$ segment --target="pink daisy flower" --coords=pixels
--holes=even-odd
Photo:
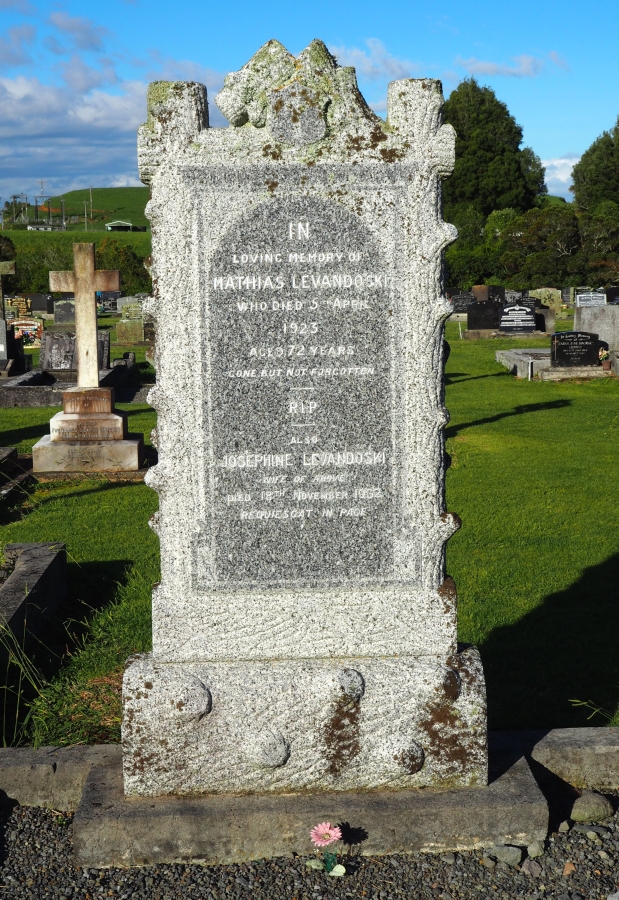
[[[310,837],[313,843],[318,847],[325,847],[336,841],[341,840],[342,836],[341,829],[337,826],[333,826],[328,822],[324,822],[314,827],[310,833]]]

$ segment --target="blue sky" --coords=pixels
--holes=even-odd
[[[296,55],[315,37],[322,38],[343,64],[356,66],[361,91],[379,114],[384,114],[386,87],[390,80],[407,77],[433,77],[442,79],[446,96],[469,74],[493,88],[524,129],[524,141],[546,162],[549,191],[568,197],[571,166],[598,135],[613,126],[619,112],[619,81],[613,41],[619,30],[619,2],[560,0],[468,0],[444,0],[440,5],[408,0],[313,0],[309,4],[276,0],[221,2],[142,0],[58,0],[0,0],[0,204],[13,192],[37,193],[44,178],[47,192],[55,193],[79,187],[138,184],[135,157],[135,130],[144,118],[146,84],[155,78],[197,80],[207,83],[213,124],[226,124],[212,102],[226,72],[240,68],[266,40],[275,37]]]

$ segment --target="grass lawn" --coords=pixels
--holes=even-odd
[[[558,727],[587,724],[587,710],[573,707],[569,699],[590,700],[614,713],[619,703],[619,660],[615,651],[619,620],[619,534],[613,523],[619,500],[615,443],[619,430],[619,379],[555,383],[518,381],[493,361],[495,350],[512,346],[548,346],[548,339],[467,341],[458,339],[458,326],[450,323],[446,333],[452,349],[447,368],[447,404],[452,418],[445,432],[452,464],[447,477],[447,507],[461,516],[464,525],[448,545],[448,571],[456,580],[460,601],[460,639],[480,646],[488,683],[490,727],[495,728]],[[146,522],[156,507],[156,495],[143,485],[119,485],[92,479],[37,486],[6,517],[1,541],[65,540],[70,556],[71,598],[66,627],[48,639],[50,650],[40,650],[41,667],[48,683],[40,685],[28,736],[44,743],[119,740],[120,677],[124,660],[132,652],[150,648],[150,589],[157,576],[157,542]],[[0,410],[0,444],[27,449],[46,429],[52,410]],[[128,406],[131,430],[151,431],[155,415],[148,407]]]
[[[460,600],[459,623],[461,640],[479,645],[487,675],[490,723],[492,728],[559,727],[584,724],[586,713],[571,706],[570,699],[591,700],[614,712],[619,702],[619,660],[615,649],[619,625],[619,533],[613,521],[619,502],[616,442],[619,432],[619,379],[555,383],[519,381],[494,362],[494,351],[525,342],[499,340],[472,342],[458,339],[457,327],[449,325],[447,335],[453,349],[447,367],[447,404],[452,418],[445,432],[452,465],[447,477],[447,507],[461,516],[464,526],[448,544],[448,569],[457,583]],[[526,342],[543,345],[544,339]]]

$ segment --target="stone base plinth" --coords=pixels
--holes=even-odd
[[[447,657],[420,657],[161,663],[148,654],[129,658],[123,684],[123,741],[125,793],[132,796],[152,796],[238,792],[288,793],[298,791],[342,791],[433,787],[448,788],[487,784],[487,754],[485,686],[479,653],[469,646]]]
[[[140,468],[144,456],[143,435],[130,435],[124,440],[102,441],[74,441],[68,442],[52,441],[50,435],[43,436],[33,447],[33,472],[82,472],[115,471],[134,471]]]
[[[346,823],[362,837],[355,850],[370,856],[421,851],[433,852],[479,848],[506,844],[522,846],[547,838],[548,806],[524,758],[488,787],[438,792],[412,790],[273,795],[215,795],[197,798],[129,799],[124,797],[119,754],[110,753],[90,770],[73,824],[75,864],[94,868],[179,863],[231,864],[251,860],[311,853],[309,830],[318,822]]]
[[[59,412],[50,419],[50,436],[52,442],[83,441],[94,442],[121,441],[127,437],[126,419],[122,416],[112,412],[98,413],[75,413]]]

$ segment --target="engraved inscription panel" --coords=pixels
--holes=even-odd
[[[228,585],[369,582],[388,580],[393,576],[394,508],[394,459],[392,369],[395,285],[370,233],[351,214],[332,203],[301,199],[292,202],[270,203],[252,213],[228,234],[212,262],[209,274],[210,316],[210,404],[206,413],[212,429],[212,504],[210,522],[203,537],[214,582]]]

